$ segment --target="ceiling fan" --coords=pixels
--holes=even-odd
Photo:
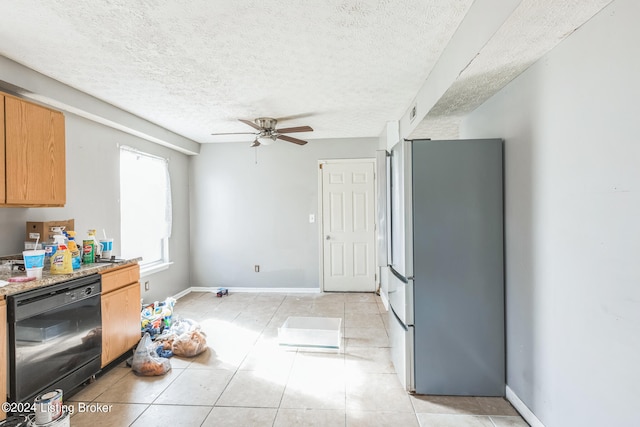
[[[307,141],[285,135],[286,133],[305,132],[309,132],[314,130],[309,126],[301,126],[276,129],[277,119],[265,117],[255,118],[254,122],[243,119],[237,119],[241,122],[253,127],[258,132],[242,132],[220,133],[213,133],[212,135],[250,134],[255,135],[255,139],[251,145],[251,147],[256,147],[262,145],[268,145],[274,142],[278,139],[294,143],[299,145],[303,145],[307,144]]]

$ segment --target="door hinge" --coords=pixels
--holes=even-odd
[[[323,169],[323,165],[321,162],[319,165],[319,169]]]

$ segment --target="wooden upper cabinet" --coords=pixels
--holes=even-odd
[[[66,201],[65,131],[65,121],[62,113],[10,96],[4,96],[4,115],[5,139],[4,143],[5,185],[4,204],[12,206],[63,206]]]

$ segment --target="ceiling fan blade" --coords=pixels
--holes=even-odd
[[[251,121],[243,119],[237,119],[240,121],[250,126],[259,131],[260,131],[263,129]]]
[[[314,130],[309,126],[299,126],[297,127],[293,127],[277,129],[275,130],[279,133],[285,133],[304,132],[309,132]]]
[[[254,140],[252,144],[251,143],[250,147],[257,147],[261,145],[261,144],[257,139],[255,140]]]
[[[215,136],[218,135],[227,135],[244,134],[248,134],[255,135],[255,132],[231,132],[229,133],[214,133],[210,134]]]
[[[307,141],[302,140],[285,135],[278,135],[277,138],[278,139],[284,140],[290,142],[300,145],[303,145],[307,144]]]

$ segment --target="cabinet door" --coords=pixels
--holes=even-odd
[[[5,185],[5,127],[4,121],[5,113],[4,115],[5,97],[0,92],[0,204],[4,204],[6,200]]]
[[[139,280],[140,274],[140,266],[137,264],[127,265],[123,267],[119,267],[102,272],[102,293],[105,294],[137,281]]]
[[[141,337],[141,317],[140,294],[140,283],[137,281],[125,288],[127,301],[126,312],[122,315],[127,319],[123,322],[126,324],[126,329],[121,332],[125,335],[124,344],[125,347],[122,353],[126,352],[137,344]]]
[[[0,363],[0,420],[6,419],[6,412],[1,408],[1,404],[6,401],[7,392],[6,388],[7,382],[7,374],[6,357],[8,357],[7,348],[7,339],[6,332],[7,328],[6,319],[6,301],[1,299],[0,304],[0,355],[2,355],[0,359],[3,363]]]
[[[140,292],[139,283],[136,282],[115,291],[102,295],[101,305],[102,313],[102,368],[122,355],[134,346],[140,339]]]
[[[5,169],[6,188],[5,203],[9,205],[34,205],[63,206],[66,200],[65,157],[65,135],[64,116],[59,112],[12,97],[5,97]]]

